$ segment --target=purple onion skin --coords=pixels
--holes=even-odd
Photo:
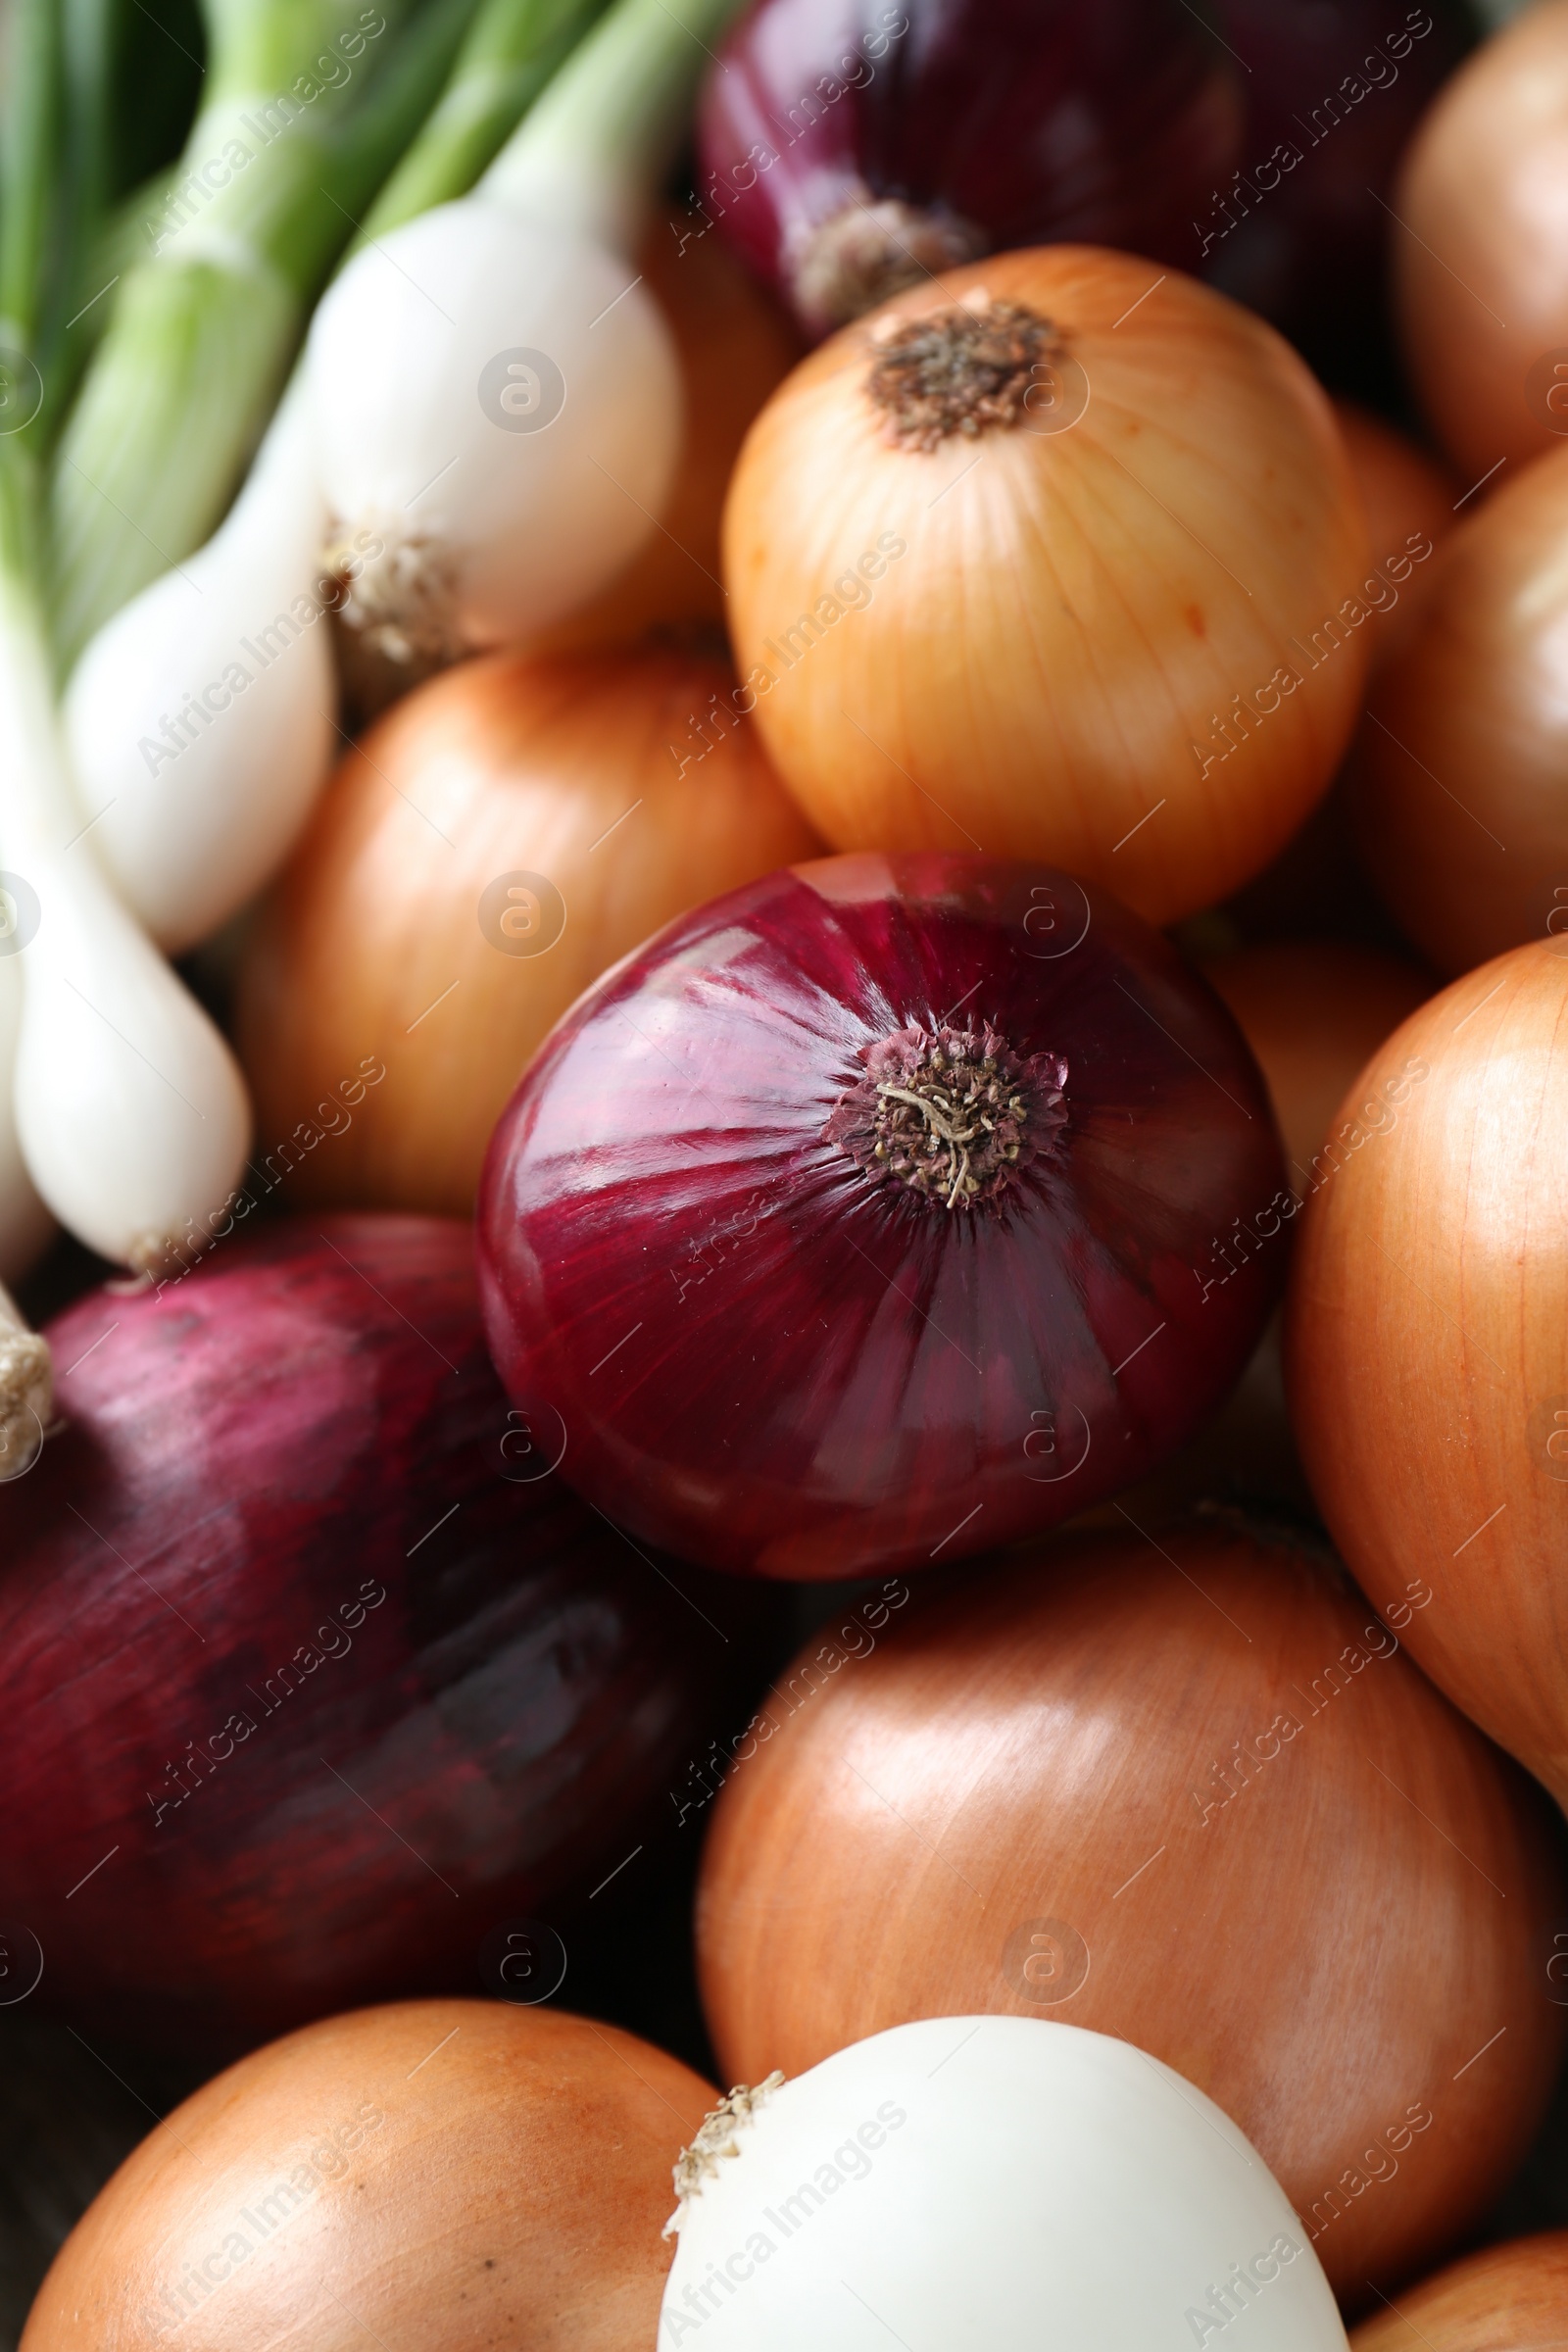
[[[36,2003],[148,2039],[251,2040],[314,2016],[410,1989],[480,1990],[477,1950],[488,1931],[517,1918],[547,1917],[620,1862],[708,1731],[737,1588],[676,1569],[701,1614],[553,1476],[513,1483],[543,1464],[495,1382],[479,1322],[468,1227],[425,1217],[335,1216],[234,1241],[162,1297],[89,1296],[50,1327],[66,1429],[0,1500],[0,1918],[32,1931],[45,1956]]]
[[[557,1027],[501,1118],[487,1159],[478,1217],[481,1297],[494,1356],[513,1398],[564,1446],[564,1476],[639,1536],[709,1567],[810,1581],[952,1560],[1044,1529],[1116,1492],[1175,1449],[1219,1402],[1249,1357],[1279,1288],[1283,1169],[1263,1082],[1232,1018],[1162,938],[1108,898],[1046,867],[928,854],[838,857],[781,871],[679,919],[600,981]],[[1065,1121],[1046,1156],[991,1203],[956,1209],[870,1175],[824,1130],[876,1040],[950,1011],[1002,1032],[1019,1052],[1063,1057]],[[1235,1218],[1254,1232],[1227,1251]]]
[[[1474,42],[1474,24],[1461,0],[1425,0],[1414,9],[1384,0],[1220,0],[1217,19],[1224,36],[1250,70],[1240,74],[1247,110],[1237,180],[1227,172],[1195,211],[1188,243],[1173,258],[1278,325],[1334,381],[1356,380],[1368,341],[1386,345],[1390,245],[1402,232],[1388,212],[1400,154],[1431,97]],[[1282,147],[1299,160],[1270,166]]]
[[[1192,267],[1190,218],[1240,160],[1240,104],[1232,60],[1176,0],[759,0],[730,37],[708,83],[699,118],[701,206],[758,274],[780,291],[808,334],[820,335],[924,272],[985,251],[1062,240],[1121,246]],[[819,260],[825,223],[865,220],[863,207],[890,198],[971,232],[946,254],[906,229],[903,280],[825,296]]]

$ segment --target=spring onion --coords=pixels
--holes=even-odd
[[[398,39],[408,0],[208,0],[212,53],[201,108],[178,166],[147,206],[145,257],[113,293],[114,315],[62,438],[51,495],[56,636],[66,662],[128,597],[201,545],[218,520],[274,402],[312,297],[366,204],[424,116],[467,21],[473,0],[427,0]]]
[[[306,350],[318,475],[340,538],[370,532],[384,547],[354,586],[343,612],[374,654],[419,667],[539,628],[588,598],[619,569],[653,529],[679,451],[681,392],[669,332],[627,259],[650,190],[677,136],[690,92],[736,0],[618,0],[563,69],[468,200],[428,212],[358,254],[320,303]]]

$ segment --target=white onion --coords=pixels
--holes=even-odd
[[[24,994],[13,1087],[16,1129],[30,1177],[48,1208],[79,1239],[108,1259],[148,1271],[164,1269],[173,1249],[201,1247],[230,1197],[250,1141],[249,1104],[236,1063],[215,1026],[114,896],[75,810],[38,619],[25,588],[0,569],[0,867],[31,897],[19,936]]]
[[[869,2037],[764,2094],[748,2117],[719,2117],[677,2171],[679,2244],[662,2302],[660,2344],[735,2352],[1168,2352],[1197,2344],[1258,2352],[1347,2352],[1344,2326],[1306,2232],[1262,2159],[1221,2110],[1168,2068],[1126,2042],[1057,2022],[997,2016],[918,2021]]]
[[[5,950],[6,929],[16,920],[7,898],[0,898],[0,1285],[18,1280],[36,1259],[53,1231],[52,1221],[28,1176],[16,1130],[13,1101],[14,1069],[24,1003],[24,982],[20,956]]]
[[[304,401],[287,399],[226,521],[201,551],[141,593],[99,631],[78,662],[66,698],[65,717],[74,780],[96,848],[122,899],[161,946],[175,954],[207,937],[255,894],[286,856],[327,772],[337,739],[332,653],[321,566],[326,515],[312,470]]]
[[[670,333],[629,264],[573,227],[531,219],[478,196],[423,214],[359,254],[324,297],[312,324],[307,363],[318,477],[339,537],[371,532],[386,548],[352,592],[351,612],[393,659],[444,659],[533,631],[583,602],[624,565],[654,527],[678,456],[682,403]]]

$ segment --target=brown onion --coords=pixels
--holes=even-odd
[[[1379,681],[1363,727],[1351,774],[1351,796],[1361,852],[1380,891],[1404,930],[1442,969],[1453,972],[1568,924],[1568,445],[1520,469],[1454,536],[1436,570],[1431,600],[1414,639]]]
[[[1233,1012],[1264,1073],[1285,1148],[1288,1177],[1298,1200],[1312,1185],[1311,1161],[1326,1139],[1333,1116],[1365,1063],[1394,1029],[1432,992],[1418,968],[1382,952],[1340,941],[1287,941],[1247,947],[1204,962],[1205,976]]]
[[[1546,2352],[1568,2340],[1568,2232],[1554,2231],[1486,2248],[1398,2294],[1395,2305],[1377,2310],[1351,2336],[1352,2352],[1414,2352],[1419,2343],[1432,2352]]]
[[[1430,555],[1452,528],[1454,503],[1463,488],[1446,466],[1378,416],[1352,401],[1337,399],[1332,403],[1348,456],[1365,506],[1374,577],[1382,582],[1370,592],[1381,600],[1372,619],[1371,664],[1374,674],[1410,640],[1427,601],[1436,570]],[[1430,553],[1418,558],[1415,550],[1424,543]]]
[[[368,2342],[445,2352],[502,2343],[547,2352],[622,2352],[654,2342],[668,2253],[659,2235],[670,2204],[670,2169],[715,2095],[683,2065],[626,2033],[553,2010],[449,2000],[413,2002],[330,2018],[255,2052],[204,2086],[154,2130],[109,2182],[68,2239],[39,2292],[22,2341],[30,2352],[145,2352],[173,2340],[201,2352],[242,2352],[288,2343],[317,2352],[362,2352]]]
[[[1408,1019],[1368,1067],[1346,1113],[1353,1134],[1331,1149],[1336,1163],[1301,1219],[1287,1314],[1287,1367],[1297,1438],[1322,1512],[1348,1563],[1378,1602],[1419,1578],[1435,1594],[1405,1636],[1421,1666],[1459,1705],[1563,1798],[1568,1797],[1568,1587],[1561,1568],[1568,1540],[1568,1233],[1562,1189],[1568,1161],[1568,943],[1542,942],[1518,949],[1451,985]],[[1376,1101],[1376,1121],[1354,1105]]]
[[[724,518],[725,573],[742,691],[784,779],[833,846],[1039,858],[1104,885],[1150,919],[1164,920],[1211,904],[1259,869],[1295,830],[1330,780],[1358,710],[1370,639],[1364,516],[1328,404],[1295,353],[1258,318],[1182,275],[1121,253],[1062,245],[998,256],[910,291],[823,344],[775,392],[744,444]]]
[[[1332,2280],[1348,2296],[1436,2255],[1487,2205],[1539,2119],[1563,2033],[1534,1939],[1560,1896],[1532,1790],[1398,1652],[1399,1640],[1335,1567],[1213,1521],[1147,1541],[1131,1527],[1103,1544],[1083,1538],[903,1610],[883,1634],[824,1625],[740,1740],[709,1839],[699,1903],[700,1976],[719,2061],[740,2080],[803,2068],[851,2041],[909,2018],[990,2012],[1053,2018],[1124,2036],[1169,2063],[1222,2105],[1256,2144],[1298,2210]],[[1388,1567],[1371,1589],[1396,1625],[1437,1616],[1430,1587]]]
[[[256,1103],[261,1152],[293,1162],[288,1200],[470,1211],[488,1135],[534,1049],[581,990],[655,929],[689,906],[816,850],[813,835],[778,784],[752,730],[727,710],[729,675],[717,662],[651,647],[534,658],[500,653],[463,664],[409,695],[346,758],[256,929],[241,975],[238,1037]],[[345,1125],[331,1093],[367,1054],[380,1057],[387,1073]]]
[[[1542,0],[1481,47],[1441,92],[1413,143],[1394,198],[1396,291],[1406,355],[1423,404],[1442,441],[1472,482],[1505,461],[1516,464],[1547,448],[1568,420],[1568,0]]]

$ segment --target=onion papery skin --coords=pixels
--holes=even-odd
[[[819,1636],[770,1689],[714,1809],[698,1899],[698,1966],[719,2066],[742,2082],[776,2064],[789,2075],[900,2021],[968,2012],[1062,2021],[1130,2039],[1213,2098],[1249,2136],[1293,2202],[1336,2290],[1349,2303],[1444,2252],[1523,2155],[1548,2094],[1563,2025],[1542,1966],[1542,1932],[1562,1897],[1539,1795],[1398,1652],[1399,1638],[1331,1563],[1213,1517],[1159,1536],[1081,1537],[914,1602],[855,1656]],[[1383,1606],[1404,1592],[1392,1567],[1373,1588]]]
[[[1336,1114],[1366,1063],[1402,1021],[1433,993],[1433,981],[1415,965],[1386,953],[1347,942],[1288,940],[1247,947],[1204,962],[1205,976],[1233,1013],[1263,1072],[1285,1148],[1288,1181],[1298,1200],[1308,1196],[1315,1182],[1312,1163],[1331,1131]]]
[[[1471,483],[1505,460],[1514,465],[1550,448],[1565,422],[1561,388],[1568,377],[1554,373],[1554,362],[1568,350],[1568,253],[1562,231],[1568,173],[1568,3],[1543,0],[1490,38],[1445,89],[1424,120],[1400,172],[1394,203],[1408,232],[1395,241],[1396,298],[1406,365],[1438,436]]]
[[[1194,268],[1197,263],[1185,218],[1239,160],[1240,110],[1229,61],[1173,0],[1113,0],[1091,11],[1057,0],[910,0],[896,10],[863,0],[760,0],[731,34],[706,86],[700,117],[700,206],[758,273],[790,302],[805,331],[817,337],[941,264],[1004,248],[1062,240],[1119,246]],[[846,231],[870,240],[868,272],[833,264],[834,240]],[[875,234],[876,206],[897,205],[885,238]]]
[[[1177,257],[1189,269],[1201,265],[1210,281],[1280,327],[1333,382],[1362,383],[1388,363],[1391,253],[1403,239],[1387,211],[1400,156],[1427,104],[1476,37],[1470,12],[1460,0],[1436,0],[1417,11],[1390,11],[1382,0],[1313,0],[1312,6],[1280,5],[1278,0],[1219,0],[1215,28],[1247,65],[1239,79],[1246,107],[1239,175],[1214,189],[1193,224],[1196,245]]]
[[[772,770],[750,722],[711,723],[733,683],[724,663],[651,646],[533,658],[505,653],[464,663],[407,696],[348,756],[245,950],[238,1031],[264,1136],[300,1139],[289,1200],[470,1214],[489,1136],[531,1054],[583,989],[684,908],[820,846]],[[370,1052],[386,1072],[345,1120],[333,1092]]]
[[[1345,447],[1366,510],[1374,581],[1381,575],[1380,608],[1372,616],[1372,671],[1376,675],[1418,630],[1439,570],[1431,557],[1454,526],[1454,506],[1465,487],[1446,465],[1368,410],[1345,399],[1332,404]]]
[[[684,1556],[738,1572],[814,1581],[963,1555],[1060,1520],[1136,1477],[1217,1405],[1250,1352],[1275,1295],[1279,1243],[1259,1238],[1222,1254],[1234,1220],[1262,1218],[1284,1184],[1261,1081],[1227,1014],[1164,944],[1110,900],[1046,868],[933,856],[833,858],[783,871],[677,921],[590,991],[557,1030],[501,1118],[486,1165],[478,1215],[481,1287],[493,1354],[514,1400],[565,1428],[564,1471],[601,1510]],[[959,1210],[871,1175],[826,1130],[887,1035],[939,1021],[961,1001],[1023,1054],[1065,1060],[1065,1124],[998,1199]]]
[[[1568,759],[1568,568],[1562,554],[1568,523],[1568,445],[1521,469],[1455,532],[1437,568],[1432,595],[1414,640],[1377,683],[1351,766],[1350,793],[1358,845],[1372,878],[1400,926],[1442,971],[1453,973],[1568,925],[1568,800],[1562,785]]]
[[[658,2234],[669,2203],[669,2167],[714,2095],[687,2067],[627,2033],[555,2010],[467,2000],[414,2001],[325,2019],[249,2055],[198,2090],[134,2151],[78,2224],[42,2285],[23,2339],[27,2352],[148,2352],[174,2337],[212,2352],[250,2352],[260,2342],[344,2352],[377,2336],[438,2352],[505,2342],[549,2352],[615,2352],[653,2341],[667,2257]]]
[[[496,1923],[558,1909],[621,1859],[715,1703],[726,1645],[638,1553],[565,1493],[494,1382],[478,1322],[468,1229],[437,1220],[349,1216],[221,1243],[212,1262],[159,1295],[93,1294],[48,1326],[68,1428],[0,1498],[0,1777],[12,1794],[0,1832],[7,1915],[32,1931],[47,1956],[39,2001],[74,2019],[117,2019],[136,2039],[251,2036],[368,1995],[473,1984],[478,1942]],[[701,1608],[725,1634],[738,1635],[732,1587]]]
[[[1547,2352],[1568,2333],[1568,2233],[1554,2230],[1489,2247],[1405,2289],[1398,2298],[1398,2312],[1379,2311],[1360,2325],[1351,2338],[1353,2352],[1405,2352],[1415,2332],[1434,2352]]]
[[[1068,2345],[1119,2352],[1212,2340],[1239,2318],[1252,2352],[1346,2352],[1345,2332],[1327,2282],[1280,2187],[1229,2117],[1143,2051],[1110,2037],[1030,2020],[956,2016],[907,2024],[834,2054],[807,2076],[770,2085],[720,2146],[720,2126],[708,2137],[709,2164],[680,2205],[678,2248],[664,2296],[661,2344],[678,2348],[701,2330],[716,2352],[860,2352],[883,2331],[899,2342],[976,2352],[1006,2344]]]
[[[1154,922],[1209,906],[1268,862],[1328,785],[1358,710],[1371,631],[1352,619],[1367,562],[1364,515],[1327,402],[1298,358],[1264,323],[1190,280],[1123,254],[1062,245],[1004,255],[939,278],[838,335],[802,363],[763,410],[741,452],[724,518],[725,572],[737,664],[774,762],[819,831],[837,849],[941,849],[1047,858],[1104,886]],[[978,287],[1050,322],[1063,352],[1046,423],[1088,391],[1088,407],[1066,430],[992,425],[923,451],[890,445],[867,386],[887,328],[945,314]]]
[[[1368,1129],[1309,1204],[1295,1255],[1287,1320],[1287,1372],[1297,1439],[1324,1518],[1350,1566],[1376,1595],[1417,1575],[1430,1581],[1436,1599],[1411,1624],[1406,1640],[1421,1666],[1449,1696],[1563,1799],[1568,1798],[1568,1599],[1561,1571],[1568,1515],[1568,1238],[1561,1182],[1568,1152],[1568,963],[1562,943],[1544,941],[1518,949],[1450,985],[1401,1026],[1365,1072],[1356,1095],[1386,1102],[1382,1132]]]

